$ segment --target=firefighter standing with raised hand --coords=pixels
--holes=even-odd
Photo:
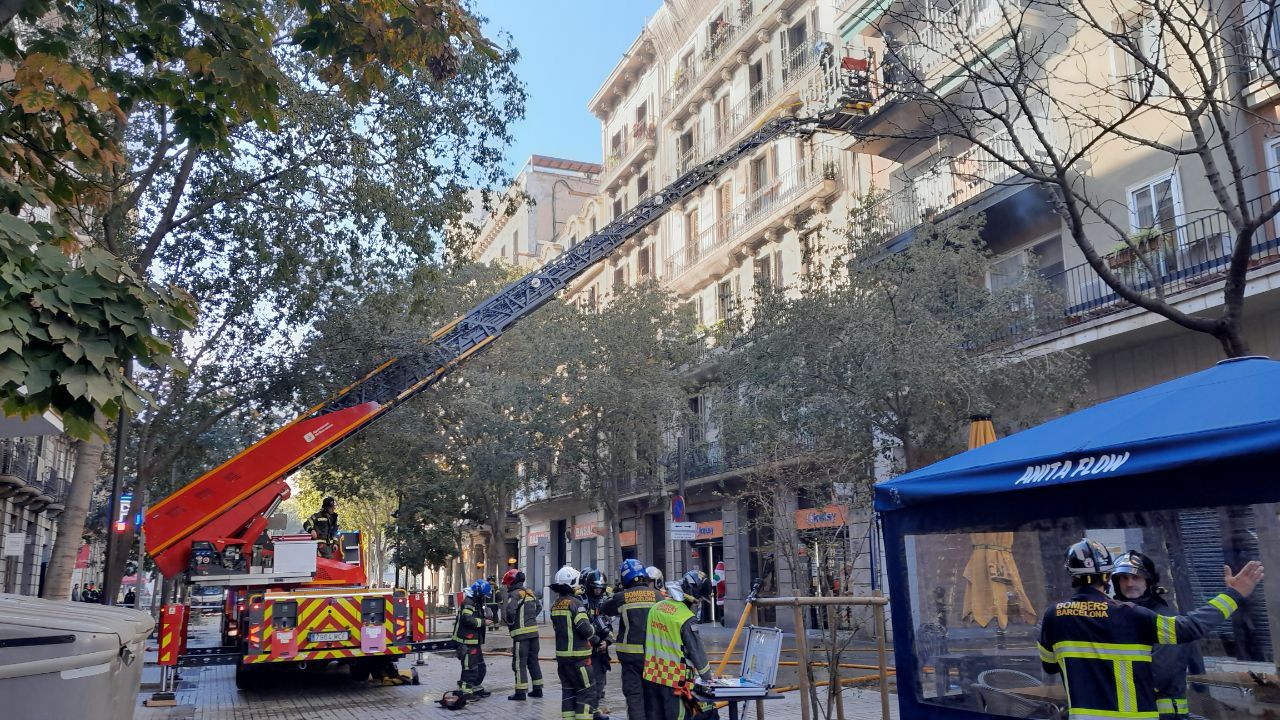
[[[582,589],[585,606],[599,642],[594,648],[590,663],[593,689],[592,704],[594,711],[594,720],[610,720],[601,710],[611,661],[608,650],[614,639],[612,629],[604,618],[602,610],[605,601],[606,585],[603,573],[595,569],[587,568],[580,575],[579,584]]]
[[[563,720],[593,720],[591,699],[593,693],[590,672],[590,660],[593,648],[599,642],[584,605],[575,595],[579,572],[567,564],[558,571],[550,587],[558,595],[550,614],[555,635],[557,671],[562,688],[561,716]]]
[[[538,698],[543,696],[543,678],[538,660],[539,646],[537,619],[543,608],[536,594],[525,587],[525,574],[518,567],[507,571],[501,582],[507,589],[507,598],[504,610],[504,618],[508,626],[513,644],[512,654],[515,679],[515,693],[507,698],[514,701],[524,701],[527,696]]]
[[[1152,653],[1152,671],[1154,676],[1157,707],[1161,720],[1179,720],[1189,717],[1189,707],[1187,699],[1187,675],[1189,670],[1199,673],[1204,671],[1203,662],[1197,647],[1191,644],[1155,646]],[[1115,600],[1137,604],[1163,616],[1178,616],[1177,612],[1163,598],[1164,589],[1157,586],[1159,576],[1154,563],[1150,558],[1137,551],[1130,551],[1116,558],[1112,574]]]
[[[1224,581],[1228,589],[1210,600],[1208,604],[1183,616],[1167,616],[1133,603],[1117,601],[1105,594],[1115,565],[1108,550],[1101,544],[1086,538],[1071,546],[1066,552],[1066,566],[1077,592],[1071,598],[1045,609],[1038,649],[1045,672],[1063,675],[1071,718],[1159,718],[1152,662],[1153,647],[1191,642],[1203,638],[1221,621],[1228,618],[1263,578],[1263,566],[1252,560],[1234,575],[1224,566]]]
[[[485,636],[484,604],[492,592],[492,586],[485,579],[479,579],[462,592],[464,596],[456,618],[452,639],[457,645],[457,655],[461,664],[461,672],[458,684],[460,692],[469,701],[491,695],[483,686],[486,669],[482,649]]]
[[[621,618],[617,641],[614,645],[620,667],[620,679],[626,702],[628,720],[646,720],[642,674],[644,665],[645,637],[649,610],[660,600],[657,592],[650,586],[645,567],[637,559],[628,559],[621,564],[620,571],[622,588],[603,603],[601,610],[603,614]]]
[[[648,614],[645,641],[645,658],[643,672],[646,711],[650,720],[708,720],[719,719],[713,704],[697,703],[692,694],[693,683],[696,678],[711,680],[710,663],[696,628],[696,617],[690,608],[711,595],[710,579],[700,570],[691,570],[685,574],[679,583],[667,583],[668,598],[653,605]]]

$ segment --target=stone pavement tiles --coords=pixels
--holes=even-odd
[[[382,686],[377,683],[351,682],[345,669],[335,666],[324,669],[278,673],[260,689],[241,691],[235,686],[232,666],[185,669],[177,694],[178,707],[162,708],[141,707],[141,701],[150,695],[150,691],[140,694],[136,720],[312,720],[454,718],[559,719],[559,689],[553,661],[541,662],[547,683],[546,697],[519,703],[505,699],[513,690],[513,673],[508,656],[493,654],[487,658],[488,670],[485,685],[494,695],[470,704],[461,711],[447,711],[434,703],[447,690],[456,687],[458,664],[452,656],[428,655],[424,666],[417,666],[421,685]],[[850,689],[845,691],[845,716],[851,720],[873,720],[880,717],[879,695],[872,689]],[[768,720],[791,720],[800,718],[798,695],[794,692],[766,705]],[[626,718],[616,665],[609,674],[605,705],[613,718]],[[401,661],[401,668],[414,667],[412,657]],[[754,708],[743,712],[742,718],[755,718]],[[898,717],[895,697],[891,704],[894,719]],[[727,720],[728,712],[721,709],[721,717]]]

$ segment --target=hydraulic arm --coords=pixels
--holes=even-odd
[[[437,331],[421,353],[389,360],[355,383],[149,508],[146,517],[147,551],[167,577],[187,571],[193,542],[235,548],[233,561],[264,529],[267,516],[289,491],[282,480],[401,403],[429,387],[469,357],[484,349],[514,324],[547,302],[576,278],[663,215],[671,207],[716,178],[734,162],[780,135],[822,129],[844,131],[865,109],[865,101],[841,99],[832,109],[812,118],[782,117],[772,119],[723,153],[691,169],[576,246],[492,296],[455,321]]]

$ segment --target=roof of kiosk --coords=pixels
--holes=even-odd
[[[1071,484],[1088,483],[1159,472],[1226,459],[1280,453],[1280,362],[1251,356],[1224,361],[1211,368],[1076,412],[875,485],[875,510],[886,512],[954,497],[1006,493]]]

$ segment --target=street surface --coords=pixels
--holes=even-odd
[[[506,700],[514,685],[509,656],[495,654],[510,646],[504,631],[491,631],[486,646],[487,675],[485,685],[494,695],[470,704],[461,711],[447,711],[435,703],[445,691],[456,687],[458,664],[452,656],[426,655],[424,666],[416,666],[420,685],[382,686],[375,681],[357,683],[349,680],[345,669],[334,666],[326,669],[281,673],[263,689],[242,692],[235,687],[233,666],[183,669],[175,707],[146,708],[140,704],[156,689],[150,685],[159,681],[159,668],[154,666],[155,652],[148,652],[136,720],[313,720],[455,718],[484,717],[560,719],[560,691],[553,661],[542,660],[546,697],[521,703]],[[851,720],[873,720],[880,717],[879,697],[873,682],[865,688],[847,689],[844,694],[845,717]],[[788,692],[783,699],[767,703],[769,720],[791,720],[800,718],[798,693]],[[605,706],[613,718],[626,718],[616,665],[609,674]],[[543,658],[551,657],[552,643],[548,626],[541,641]],[[192,629],[193,640],[212,629],[211,619]],[[710,646],[717,645],[722,628],[706,628]],[[400,663],[401,668],[416,668],[412,656]],[[754,708],[742,712],[743,719],[756,717]],[[891,697],[892,717],[897,718],[896,699]],[[721,710],[721,718],[727,720],[727,710]]]

